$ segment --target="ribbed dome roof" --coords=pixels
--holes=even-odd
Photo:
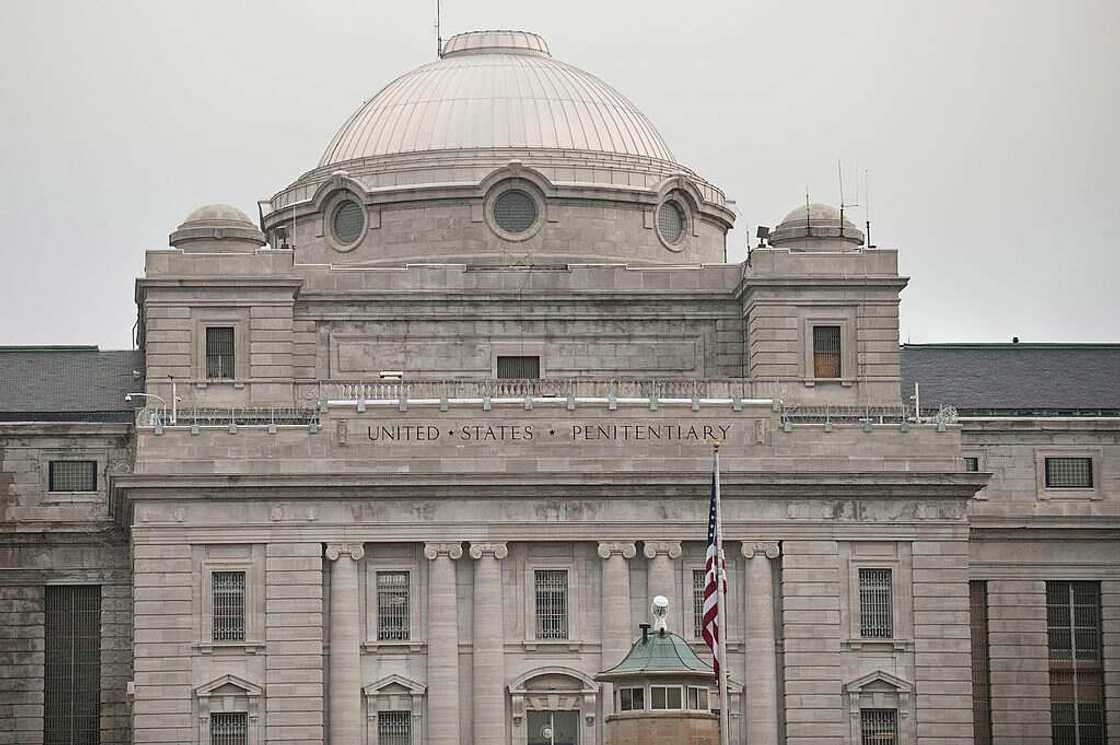
[[[361,106],[336,134],[320,161],[321,167],[367,157],[450,149],[531,148],[594,151],[674,161],[672,153],[650,121],[625,97],[595,76],[552,58],[545,40],[535,34],[517,31],[479,31],[456,35],[445,44],[445,57],[398,77]]]

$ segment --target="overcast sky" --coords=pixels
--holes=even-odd
[[[1120,3],[1115,0],[903,0],[824,2],[758,0],[715,2],[446,0],[443,35],[480,28],[522,28],[544,34],[556,57],[595,73],[630,97],[655,123],[679,159],[725,190],[742,213],[730,240],[732,260],[740,260],[756,224],[774,225],[810,191],[814,201],[837,202],[837,159],[845,164],[847,201],[867,202],[855,186],[870,172],[873,242],[900,250],[901,270],[912,279],[903,296],[902,341],[1118,341],[1120,261]],[[257,204],[315,165],[334,132],[355,108],[389,80],[435,57],[434,1],[320,0],[313,2],[0,0],[0,344],[98,344],[103,348],[128,348],[135,316],[133,286],[146,250],[167,247],[167,234],[198,204],[230,201],[255,218]],[[850,212],[863,223],[862,206]]]

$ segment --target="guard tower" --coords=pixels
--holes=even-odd
[[[719,745],[718,716],[710,710],[716,699],[712,687],[714,676],[712,667],[700,659],[683,638],[668,631],[665,622],[669,603],[662,595],[654,599],[654,628],[647,623],[640,624],[641,634],[625,657],[617,665],[599,673],[595,680],[613,684],[612,713],[606,716],[606,745]]]

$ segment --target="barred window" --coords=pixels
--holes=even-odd
[[[96,745],[100,742],[100,703],[101,587],[96,585],[46,586],[45,594],[44,744],[49,745],[70,745],[77,743]]]
[[[991,745],[992,739],[989,646],[988,635],[989,631],[987,605],[987,583],[983,581],[971,581],[969,585],[970,593],[970,614],[972,665],[972,687],[974,734],[974,745]]]
[[[412,745],[412,716],[410,711],[380,711],[377,715],[377,729],[379,745]]]
[[[1047,606],[1052,742],[1056,745],[1105,745],[1105,736],[1102,656],[1101,647],[1101,596],[1099,583],[1079,581],[1047,582]]]
[[[536,570],[535,575],[536,619],[536,639],[568,639],[568,576],[566,570]]]
[[[540,379],[540,356],[498,356],[497,361],[497,378],[502,379]]]
[[[212,629],[212,638],[216,641],[245,641],[245,571],[223,571],[212,573],[212,606],[213,610]]]
[[[1045,484],[1047,488],[1093,488],[1093,463],[1091,458],[1085,457],[1047,457],[1045,461]]]
[[[493,210],[494,218],[500,228],[508,233],[515,234],[524,232],[533,226],[537,219],[538,214],[536,202],[528,193],[520,190],[510,190],[503,193],[495,200]]]
[[[332,222],[333,235],[339,243],[346,244],[352,243],[360,237],[365,225],[365,214],[363,209],[357,202],[350,200],[343,200],[335,209]]]
[[[97,492],[97,461],[86,460],[74,461],[49,461],[48,485],[49,492]]]
[[[206,377],[212,379],[226,379],[235,377],[234,368],[234,327],[223,326],[225,327],[206,327]]]
[[[861,727],[861,745],[895,745],[898,741],[897,709],[860,709]]]
[[[658,229],[664,241],[670,244],[676,244],[681,238],[684,232],[685,220],[684,214],[680,206],[674,201],[666,201],[661,204],[657,212]]]
[[[644,688],[621,688],[619,694],[620,697],[619,706],[620,711],[644,710]]]
[[[866,638],[893,638],[892,570],[880,568],[860,568],[859,573],[860,622],[860,636]]]
[[[813,326],[813,353],[814,377],[822,379],[835,379],[841,377],[841,326],[830,325],[832,326]]]
[[[410,640],[410,577],[407,571],[376,572],[377,610],[377,639],[382,640]]]
[[[692,606],[693,628],[694,637],[698,639],[702,638],[703,620],[703,610],[704,590],[706,582],[706,572],[702,569],[696,569],[692,571]]]
[[[247,745],[248,739],[248,732],[247,714],[243,712],[225,712],[221,713],[211,713],[210,718],[210,745]]]
[[[978,457],[964,457],[963,459],[966,472],[979,472],[979,461]]]

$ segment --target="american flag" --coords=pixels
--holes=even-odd
[[[717,527],[717,502],[719,498],[718,475],[714,470],[712,479],[705,565],[705,583],[703,591],[702,620],[702,637],[713,654],[713,669],[718,681],[720,668],[719,639],[719,598],[720,594],[717,590],[717,560],[721,553],[721,539]],[[726,579],[726,564],[724,560],[720,565],[719,572],[723,587],[723,594],[726,595],[727,584]]]

